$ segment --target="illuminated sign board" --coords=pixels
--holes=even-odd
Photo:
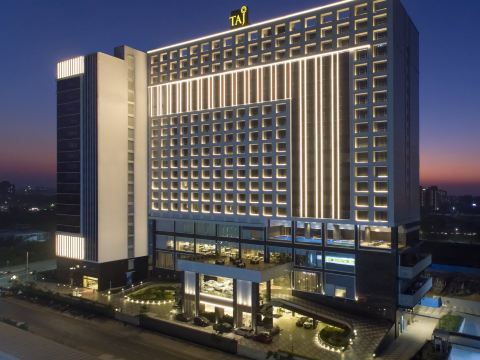
[[[326,263],[336,264],[341,265],[355,266],[355,260],[356,259],[347,257],[331,256],[327,255],[325,258]]]
[[[229,18],[230,24],[230,28],[233,29],[242,27],[248,25],[248,10],[247,6],[243,5],[240,9],[233,10]]]

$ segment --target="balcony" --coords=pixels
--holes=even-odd
[[[424,270],[432,264],[432,258],[430,254],[411,253],[407,253],[400,256],[400,262],[398,276],[402,279],[413,279]]]
[[[412,308],[420,302],[420,301],[431,288],[432,286],[432,278],[428,277],[429,278],[423,278],[416,281],[407,289],[403,291],[399,294],[399,305],[403,307]]]

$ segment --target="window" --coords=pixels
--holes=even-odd
[[[301,249],[295,249],[295,266],[311,268],[323,268],[322,257],[322,252],[320,251]]]
[[[328,270],[353,273],[355,272],[355,255],[351,254],[335,252],[325,252],[325,269]]]
[[[326,242],[327,246],[346,247],[351,248],[355,247],[355,236],[354,225],[342,224],[327,224],[327,238]]]
[[[269,240],[276,241],[285,241],[292,242],[292,225],[290,221],[278,220],[271,220],[269,225],[268,232]]]
[[[268,249],[270,263],[277,264],[282,264],[287,263],[292,261],[292,257],[291,248],[289,247],[281,247],[269,246]]]
[[[264,232],[263,228],[243,227],[241,229],[241,239],[244,240],[248,240],[263,241],[264,239]]]
[[[185,252],[189,252],[193,253],[194,251],[194,242],[193,238],[181,237],[176,237],[176,250],[178,251]]]
[[[305,243],[322,244],[322,223],[315,222],[311,222],[297,221],[296,224],[296,229],[295,242],[301,243]]]
[[[379,249],[391,249],[391,231],[389,227],[379,226],[369,226],[361,225],[359,233],[360,237],[360,246],[365,247]]]
[[[310,272],[298,270],[294,270],[293,275],[293,286],[295,290],[300,291],[314,293],[322,293],[323,289],[322,284],[322,274],[318,272]]]
[[[170,250],[174,250],[174,237],[169,235],[156,235],[156,247],[157,249]]]

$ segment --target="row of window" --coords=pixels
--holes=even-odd
[[[358,237],[358,242],[361,247],[391,248],[391,228],[383,226],[377,226],[361,225],[357,227],[351,224],[339,224],[310,221],[270,220],[267,228],[259,227],[253,227],[249,225],[227,224],[220,224],[212,222],[161,219],[156,221],[156,231],[174,233],[185,235],[206,236],[228,238],[238,240],[273,241],[285,243],[295,243],[317,245],[321,245],[325,242],[325,246],[355,248],[356,237]],[[157,235],[161,239],[175,240],[173,235]]]
[[[318,14],[307,15],[300,19],[295,19],[288,22],[269,25],[262,28],[243,32],[239,30],[237,34],[198,43],[193,43],[189,46],[163,51],[150,55],[150,63],[152,84],[196,75],[219,71],[221,61],[225,66],[231,58],[252,55],[257,61],[248,60],[249,65],[261,61],[270,61],[274,58],[271,50],[279,49],[284,55],[277,51],[275,55],[276,59],[311,53],[319,50],[328,50],[336,47],[340,48],[346,46],[350,43],[348,34],[354,34],[352,43],[359,44],[368,42],[370,38],[374,41],[386,39],[387,35],[385,28],[387,22],[386,5],[381,7],[373,5],[374,14],[371,25],[374,29],[371,35],[366,15],[368,11],[360,13],[353,6],[340,9],[335,12],[330,11]],[[351,11],[355,14],[356,19],[349,20]],[[245,59],[241,59],[243,64],[234,64],[238,67],[245,66]],[[325,40],[333,36],[337,38],[334,45],[332,40]],[[368,10],[368,4],[360,7]],[[287,53],[288,47],[295,47]],[[188,72],[188,67],[195,67]],[[262,56],[262,52],[270,52]],[[202,64],[207,64],[199,69]]]

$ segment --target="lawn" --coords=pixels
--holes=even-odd
[[[171,286],[159,285],[151,285],[140,289],[128,294],[128,297],[133,300],[148,301],[154,301],[175,300],[175,287]]]
[[[442,317],[441,317],[438,323],[437,328],[451,332],[458,332],[462,323],[464,319],[462,316],[449,314]]]
[[[327,326],[321,330],[319,334],[320,339],[326,343],[336,348],[341,348],[345,347],[346,348],[349,344],[350,331],[348,329],[331,326]]]

